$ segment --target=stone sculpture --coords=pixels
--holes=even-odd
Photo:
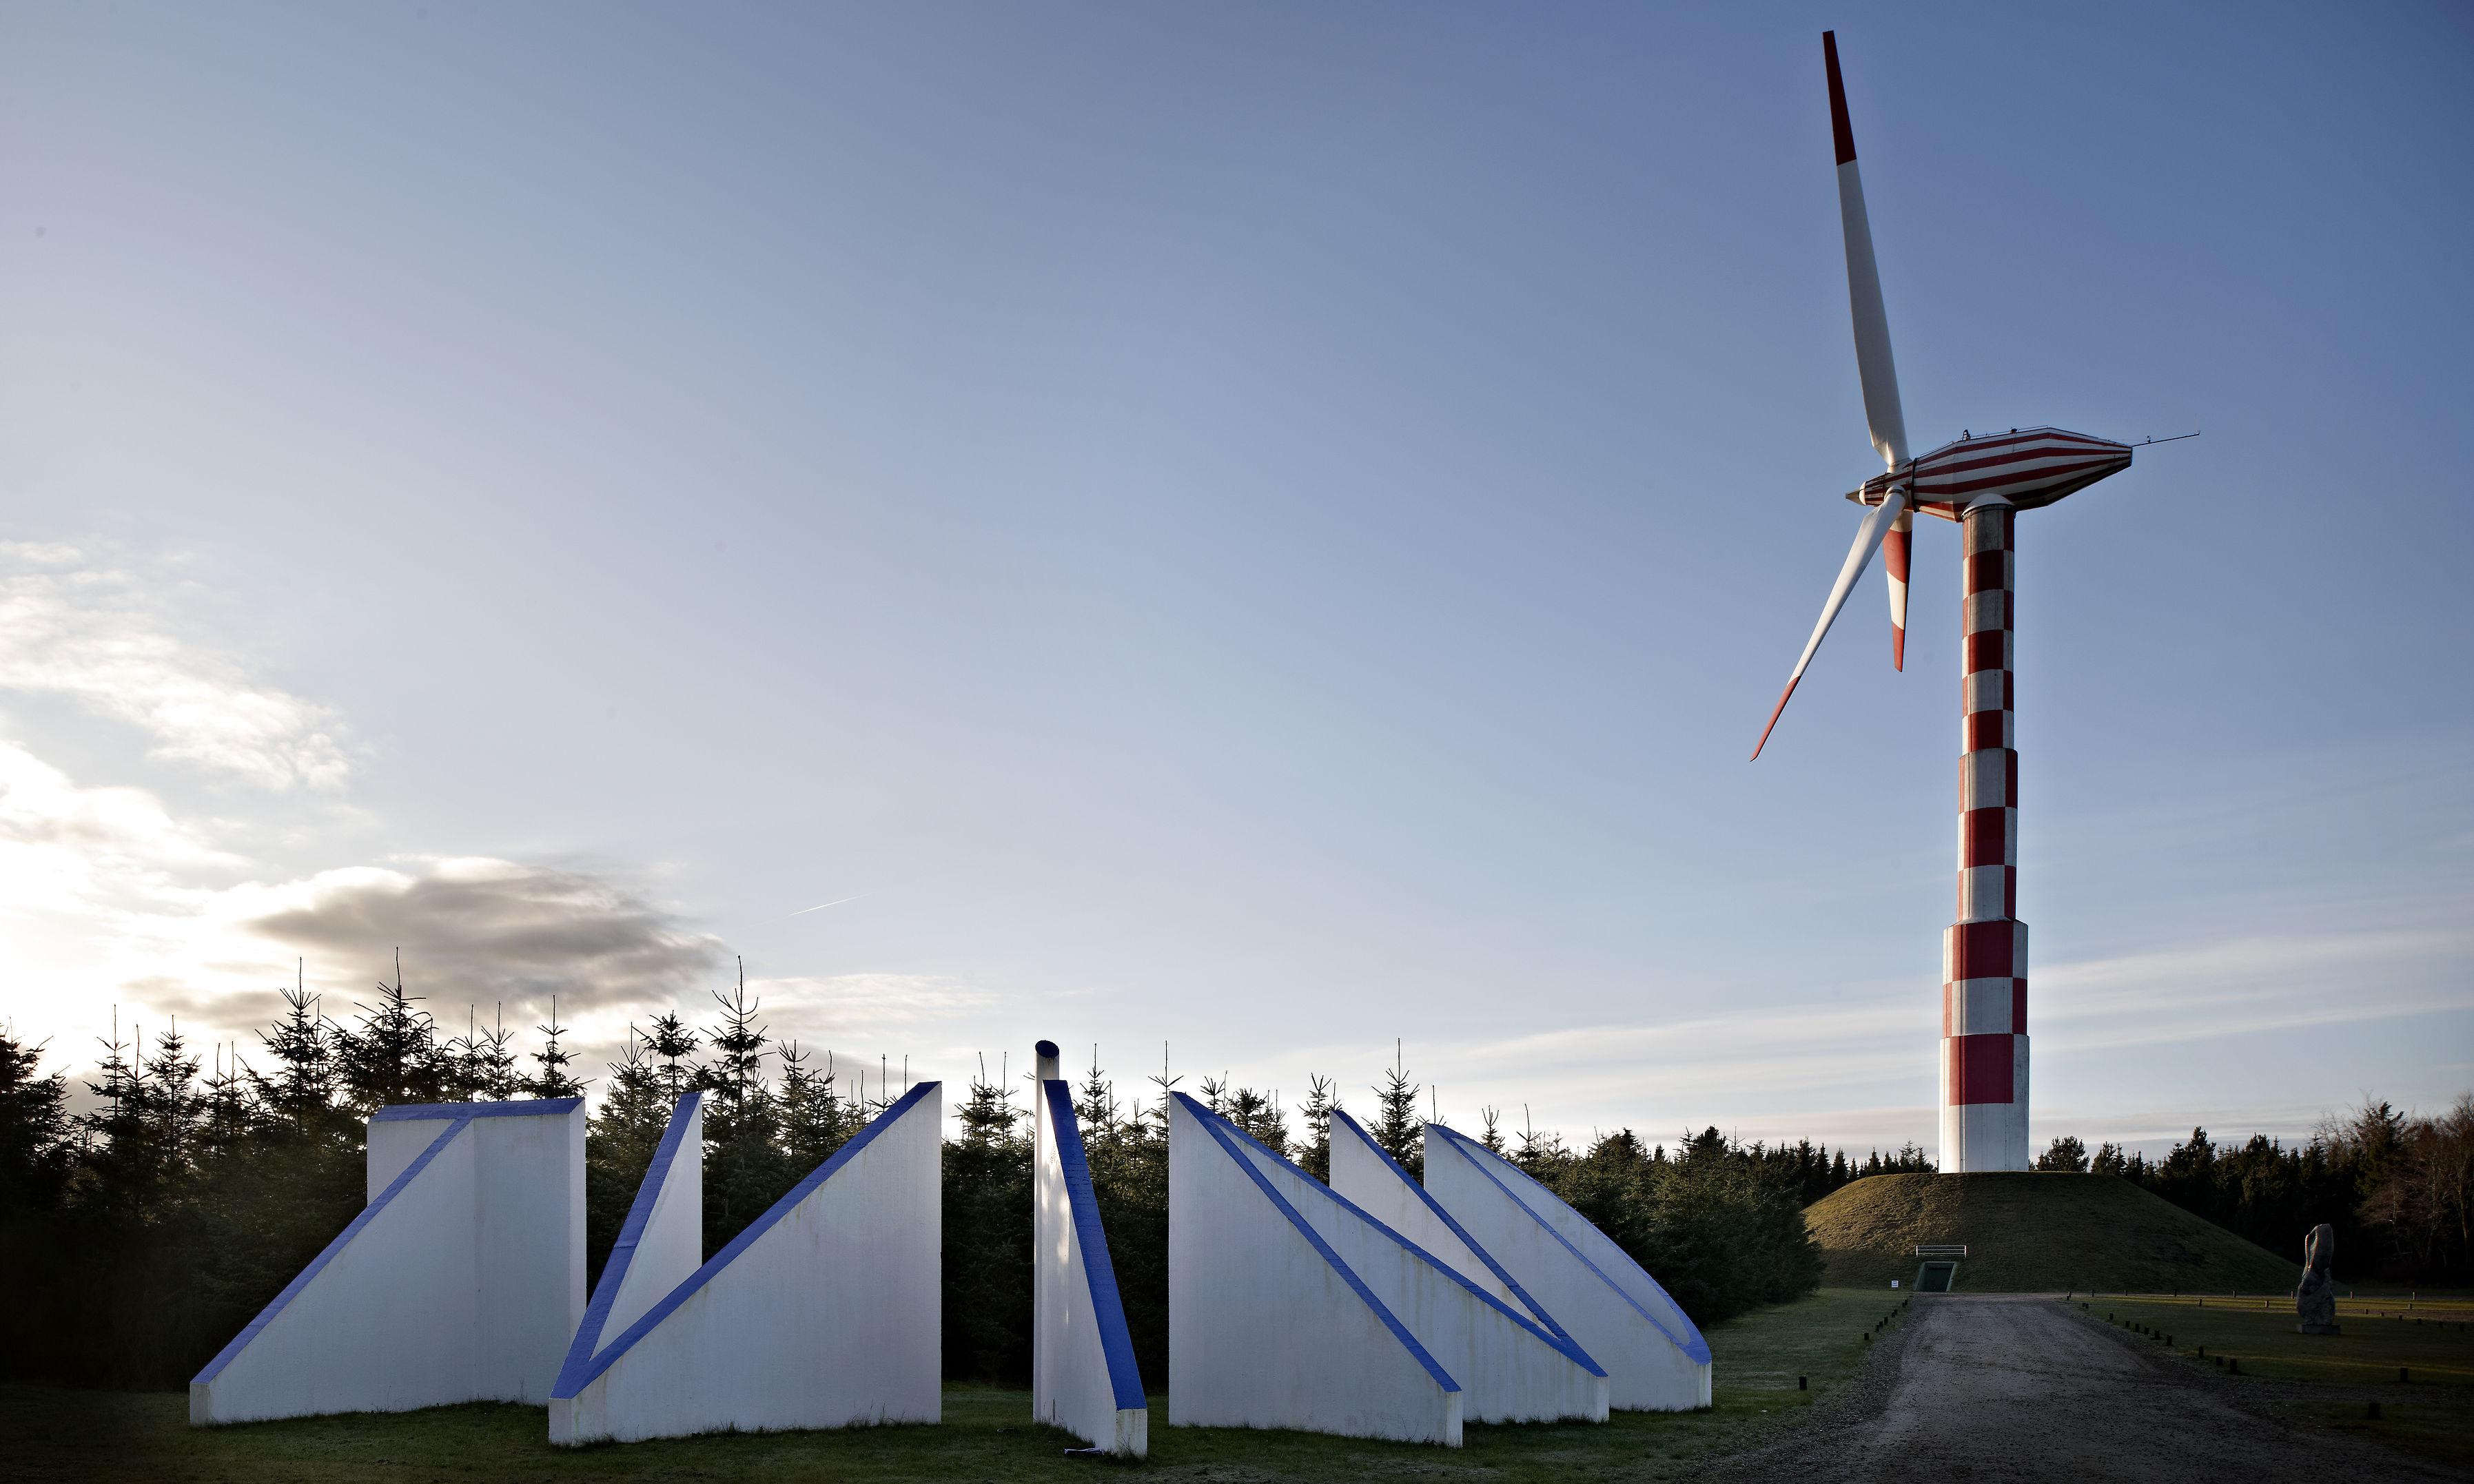
[[[2305,1268],[2295,1293],[2298,1331],[2305,1334],[2331,1336],[2341,1332],[2336,1321],[2336,1298],[2333,1276],[2334,1233],[2332,1225],[2321,1223],[2305,1237]]]

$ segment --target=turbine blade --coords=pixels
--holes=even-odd
[[[1907,509],[1906,491],[1894,489],[1883,504],[1871,510],[1860,526],[1816,625],[1770,717],[1751,758],[1757,760],[1779,718],[1823,639],[1847,600],[1875,550],[1881,544],[1889,529]]]
[[[1824,42],[1856,347],[1870,439],[1889,469],[1895,470],[1906,461],[1906,441],[1888,328],[1833,35],[1825,31]]]
[[[1912,511],[1901,514],[1891,524],[1884,538],[1882,552],[1893,635],[1894,668],[1903,672],[1907,608],[1909,561],[1911,545]]]

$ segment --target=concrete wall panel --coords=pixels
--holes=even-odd
[[[1608,1371],[1613,1406],[1629,1409],[1683,1410],[1710,1404],[1710,1352],[1697,1328],[1653,1279],[1613,1241],[1553,1193],[1483,1145],[1442,1125],[1426,1124],[1424,1188],[1544,1309],[1560,1319],[1582,1349]]]
[[[1055,1077],[1055,1048],[1045,1041],[1039,1045],[1039,1088],[1034,1104],[1033,1416],[1112,1453],[1134,1457],[1147,1455],[1149,1415],[1067,1083]]]
[[[1604,1419],[1609,1404],[1605,1374],[1590,1358],[1370,1214],[1348,1202],[1192,1100],[1178,1097],[1175,1107],[1186,1123],[1172,1122],[1171,1278],[1172,1421],[1189,1421],[1178,1380],[1181,1352],[1235,1350],[1206,1325],[1190,1326],[1177,1305],[1180,1297],[1216,1307],[1221,1324],[1231,1302],[1258,1306],[1261,1322],[1298,1324],[1339,1301],[1321,1297],[1330,1282],[1305,1259],[1317,1257],[1425,1369],[1429,1380],[1388,1394],[1398,1425],[1416,1418],[1421,1385],[1446,1383],[1459,1395],[1458,1414],[1473,1421],[1497,1422],[1574,1418]],[[1208,1298],[1180,1276],[1180,1230],[1199,1244],[1206,1228],[1200,1222],[1181,1227],[1176,1136],[1188,1126],[1188,1162],[1206,1174],[1219,1168],[1208,1158],[1213,1146],[1247,1178],[1190,1183],[1203,1208],[1248,1203],[1268,1208],[1296,1234],[1279,1238],[1277,1226],[1260,1221],[1284,1259],[1276,1276],[1303,1290],[1303,1296],[1240,1269],[1227,1274],[1224,1292]],[[1248,1425],[1276,1425],[1380,1436],[1426,1436],[1421,1433],[1326,1424],[1324,1400],[1278,1395],[1256,1379],[1240,1384],[1236,1407]],[[1302,1400],[1309,1421],[1283,1414]]]
[[[941,1086],[918,1084],[772,1208],[585,1362],[562,1373],[550,1401],[549,1437],[558,1444],[687,1435],[718,1430],[764,1430],[940,1420]]]
[[[1278,1198],[1263,1189],[1244,1161],[1207,1124],[1208,1113],[1178,1094],[1171,1103],[1170,1227],[1170,1421],[1172,1424],[1276,1427],[1460,1446],[1462,1432],[1461,1386]]]
[[[1540,1326],[1585,1356],[1587,1351],[1469,1233],[1345,1111],[1334,1109],[1331,1137],[1331,1187],[1335,1193],[1374,1216],[1504,1303],[1524,1312]]]
[[[695,1273],[702,1264],[702,1092],[691,1092],[680,1097],[651,1158],[580,1325],[569,1344],[558,1380],[562,1388],[578,1382],[609,1341],[624,1334],[657,1304]]]
[[[1464,1231],[1349,1114],[1334,1110],[1330,1138],[1330,1188],[1507,1304],[1521,1304],[1507,1275],[1476,1247]],[[1534,1307],[1522,1305],[1543,1324],[1543,1316]]]
[[[372,1119],[368,1141],[371,1204],[195,1378],[190,1387],[191,1422],[200,1424],[351,1411],[393,1411],[473,1400],[546,1401],[568,1336],[584,1314],[583,1107],[580,1098],[513,1103],[424,1105],[383,1109]]]

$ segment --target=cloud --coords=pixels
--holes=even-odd
[[[342,868],[280,885],[235,888],[212,911],[239,934],[364,979],[392,970],[394,948],[403,952],[408,987],[437,1006],[503,1002],[530,1014],[545,1012],[555,993],[561,1015],[586,1029],[673,1001],[700,976],[716,972],[723,959],[717,943],[608,876],[486,858],[437,861],[417,874],[376,867]]]
[[[239,660],[195,636],[194,622],[176,618],[176,608],[194,608],[201,589],[173,564],[157,563],[149,570],[103,562],[76,546],[0,542],[0,689],[61,697],[150,733],[156,754],[191,763],[269,789],[336,790],[350,775],[350,736],[335,710],[255,679]]]
[[[942,975],[865,971],[826,976],[750,979],[748,996],[760,1004],[761,1017],[777,1041],[792,1041],[821,1061],[828,1051],[842,1059],[874,1065],[879,1054],[910,1058],[912,1077],[964,1078],[971,1074],[971,1052],[983,1038],[985,1013],[1001,999],[989,991]]]
[[[719,948],[618,875],[486,858],[350,865],[297,876],[244,854],[240,840],[265,839],[280,803],[264,800],[229,819],[183,815],[147,788],[85,785],[25,747],[0,741],[0,1019],[74,1059],[121,1006],[124,1023],[179,1015],[183,1032],[249,1041],[298,970],[328,993],[328,1013],[348,1017],[402,947],[412,989],[441,1019],[460,1026],[466,1003],[522,1027],[546,1015],[551,995],[581,1048],[617,1044],[632,1015],[675,1004],[698,975],[718,975]],[[67,704],[138,729],[157,754],[278,795],[340,794],[352,778],[352,733],[331,706],[286,691],[213,637],[216,598],[177,558],[133,557],[108,543],[0,543],[0,692]]]
[[[409,988],[440,1020],[460,1029],[469,1004],[521,1030],[547,1017],[551,996],[585,1058],[618,1044],[627,1020],[679,1004],[691,987],[720,981],[720,947],[618,874],[481,857],[350,864],[299,876],[236,851],[236,841],[266,838],[276,801],[261,801],[235,819],[185,817],[146,788],[86,786],[22,746],[0,741],[0,1018],[75,1059],[120,1006],[124,1025],[176,1016],[192,1037],[249,1041],[279,1006],[272,991],[303,973],[332,1014],[348,1019],[402,948]],[[285,691],[211,637],[214,597],[176,558],[133,557],[109,544],[0,543],[0,691],[63,702],[139,729],[157,753],[277,794],[341,793],[352,777],[351,732],[331,706]]]
[[[235,1039],[246,1048],[280,1008],[274,991],[302,973],[334,1017],[349,1019],[401,948],[408,988],[441,1022],[460,1032],[471,1005],[485,1023],[500,1013],[528,1045],[552,998],[587,1065],[621,1041],[628,1019],[675,1005],[697,982],[720,983],[720,947],[623,880],[594,872],[468,857],[400,867],[353,866],[286,880],[231,880],[257,864],[221,850],[142,789],[83,787],[22,748],[0,743],[0,1018],[76,1064],[119,1006],[124,1028],[176,1017],[196,1042]]]
[[[207,890],[195,883],[244,864],[171,816],[156,796],[135,787],[81,787],[61,771],[15,744],[0,743],[0,1012],[38,1041],[71,1031],[70,1043],[82,1045],[89,1028],[79,1012],[91,1007],[93,996],[74,993],[99,961],[113,959],[156,923],[185,919]]]
[[[1597,1023],[1494,1039],[1425,1040],[1413,1046],[1412,1074],[1464,1102],[1545,1097],[1561,1108],[1705,1109],[1772,1092],[1874,1088],[1930,1068],[1929,1038],[1939,1034],[1936,1006],[1913,996],[1885,996],[1812,1009],[1800,1006],[1743,1011],[1655,1024]],[[1326,1046],[1303,1054],[1311,1065],[1372,1065],[1364,1047]],[[1363,1099],[1367,1094],[1354,1077],[1342,1083],[1343,1099]]]
[[[1412,1039],[1407,1059],[1413,1079],[1440,1089],[1445,1113],[1474,1124],[1477,1107],[1492,1103],[1516,1123],[1525,1101],[1541,1127],[1560,1127],[1569,1137],[1593,1125],[1626,1124],[1658,1135],[1712,1121],[1746,1137],[1810,1137],[1889,1147],[1907,1137],[1933,1143],[1934,1054],[1941,1024],[1935,984],[1855,986],[1829,1002],[1749,1008],[1655,1023],[1590,1023],[1506,1036]],[[2030,1026],[2039,1058],[2078,1058],[2124,1046],[2188,1044],[2266,1030],[2313,1028],[2474,1007],[2462,967],[2474,951],[2474,932],[2452,930],[2264,934],[2179,944],[2113,956],[2041,966],[2032,969]],[[1238,1082],[1302,1084],[1301,1070],[1388,1065],[1391,1045],[1378,1046],[1323,1044],[1281,1053],[1282,1072],[1257,1068]],[[2143,1111],[2074,1121],[2084,1137],[2154,1140],[2160,1128],[2187,1134],[2192,1115]],[[2212,1127],[2287,1129],[2309,1125],[2282,1102],[2214,1108]],[[1340,1094],[1352,1105],[1367,1100],[1369,1076],[1343,1077]]]
[[[238,858],[211,847],[197,831],[174,820],[157,796],[134,787],[79,787],[67,775],[14,743],[0,743],[0,899],[16,910],[109,886],[125,891],[158,888],[172,869],[237,866]]]
[[[2204,1040],[2226,1035],[2377,1019],[2474,1006],[2462,969],[2474,950],[2474,933],[2459,929],[2250,935],[2031,969],[2030,1029],[2041,1046],[2071,1052]],[[2383,987],[2376,997],[2359,993],[2365,983]]]

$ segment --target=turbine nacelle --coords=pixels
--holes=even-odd
[[[1963,437],[1928,452],[1847,493],[1847,499],[1867,506],[1880,506],[1894,491],[1906,491],[1912,510],[1955,522],[1969,505],[1996,498],[2021,510],[2042,508],[2131,466],[2134,451],[2129,445],[2051,427],[2037,427],[1994,435]]]

